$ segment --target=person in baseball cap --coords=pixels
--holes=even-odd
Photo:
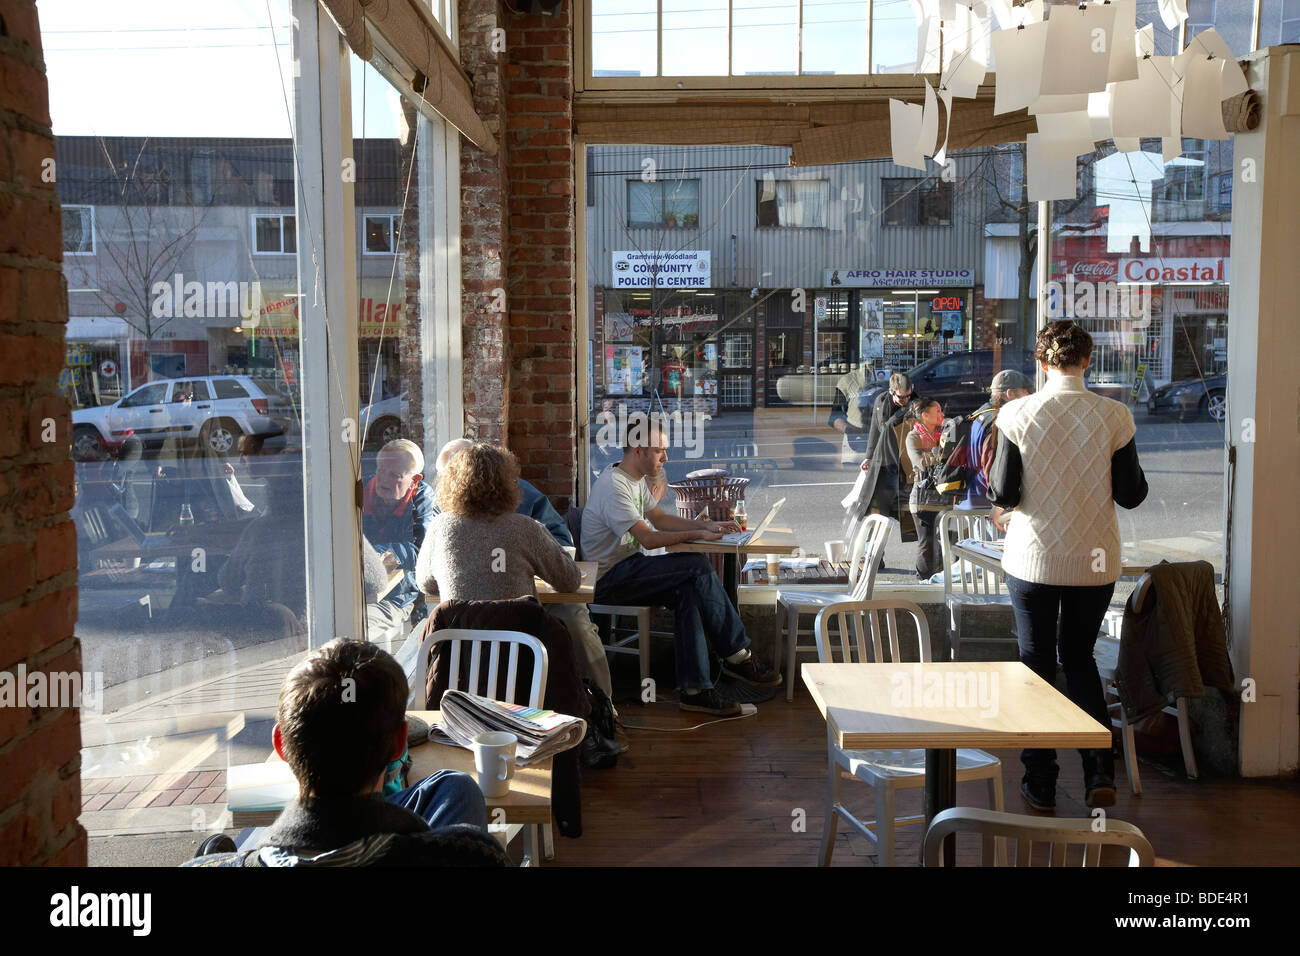
[[[993,407],[997,407],[1006,402],[1030,394],[1033,390],[1033,382],[1029,377],[1014,369],[1004,369],[994,376],[991,387],[991,398]]]
[[[1033,382],[1028,376],[1014,369],[1003,369],[992,378],[990,400],[972,414],[970,429],[967,439],[966,453],[973,466],[965,497],[955,505],[960,510],[982,509],[991,507],[987,494],[986,476],[980,466],[983,461],[986,438],[1000,408],[1008,402],[1029,395],[1033,390]]]

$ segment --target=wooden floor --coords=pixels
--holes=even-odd
[[[612,770],[585,772],[583,784],[584,835],[576,841],[557,836],[555,865],[584,866],[653,865],[678,866],[813,866],[817,861],[823,829],[826,764],[825,724],[802,686],[790,705],[782,697],[758,706],[758,715],[679,733],[627,729],[631,749]],[[1121,760],[1117,769],[1118,802],[1107,815],[1137,825],[1149,838],[1161,866],[1294,865],[1300,841],[1300,781],[1264,782],[1172,776],[1149,762],[1141,765],[1144,794],[1131,795]],[[680,729],[713,718],[679,711],[674,701],[647,705],[615,699],[623,723]],[[1078,753],[1069,750],[1058,755],[1062,770],[1057,793],[1057,816],[1087,818]],[[870,866],[877,863],[871,845],[855,834],[847,836],[840,827],[833,864],[837,866]],[[1020,767],[1018,751],[1001,751],[1007,811],[1029,813],[1019,793]],[[909,825],[898,830],[898,865],[917,865],[922,828]],[[846,779],[845,802],[862,817],[872,816],[869,787]],[[959,784],[958,803],[987,807],[985,783]],[[900,793],[899,813],[921,813],[920,789]],[[959,863],[976,864],[974,845],[959,848]]]

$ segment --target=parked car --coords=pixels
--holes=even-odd
[[[1032,379],[1036,371],[1032,353],[1003,349],[996,369],[993,350],[963,351],[932,357],[907,371],[916,394],[927,399],[934,398],[940,402],[946,416],[970,414],[989,399],[993,375],[1005,369],[1016,369]],[[863,408],[869,408],[879,394],[889,388],[887,379],[866,388],[860,398]]]
[[[1175,381],[1154,390],[1148,401],[1148,412],[1153,415],[1164,414],[1174,414],[1184,417],[1195,415],[1208,416],[1216,421],[1222,422],[1226,416],[1226,374],[1218,374],[1202,379],[1198,378]]]
[[[281,434],[284,428],[273,417],[284,399],[267,395],[253,379],[242,374],[157,380],[138,387],[113,404],[73,411],[72,452],[76,460],[91,460],[115,453],[129,436],[137,437],[144,446],[158,446],[169,439],[200,442],[207,451],[220,456],[235,452],[240,436],[272,437]],[[186,403],[184,397],[192,388],[192,399]]]
[[[369,450],[377,450],[390,441],[403,437],[407,432],[406,425],[409,413],[407,393],[403,392],[399,395],[362,407],[360,411],[360,420],[362,428],[364,447]]]

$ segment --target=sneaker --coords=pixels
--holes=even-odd
[[[1108,807],[1112,806],[1116,803],[1117,795],[1113,778],[1099,771],[1088,775],[1085,782],[1086,804],[1089,808]]]
[[[1021,793],[1025,801],[1033,810],[1041,812],[1049,812],[1055,809],[1055,784],[1026,776],[1022,780]]]
[[[734,679],[753,687],[776,687],[782,684],[781,674],[776,670],[765,666],[751,653],[747,659],[738,663],[729,663],[724,659],[722,663],[722,673]]]
[[[722,698],[714,689],[710,688],[694,694],[682,693],[679,703],[680,710],[703,712],[727,717],[740,715],[742,711],[739,703]]]

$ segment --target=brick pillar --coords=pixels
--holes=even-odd
[[[509,381],[507,312],[500,307],[510,308],[503,263],[507,240],[506,201],[506,167],[508,147],[501,134],[506,114],[502,91],[502,72],[509,53],[497,52],[492,31],[502,25],[497,0],[460,0],[460,61],[472,80],[475,109],[501,143],[501,151],[492,158],[465,139],[461,145],[461,224],[464,412],[466,436],[494,442],[507,439]]]
[[[0,864],[87,864],[87,837],[80,823],[80,727],[78,711],[63,700],[33,700],[26,686],[15,686],[17,671],[73,674],[81,670],[81,650],[73,633],[77,610],[76,531],[67,514],[73,503],[74,471],[70,457],[69,408],[57,389],[68,311],[61,265],[61,221],[51,165],[54,149],[36,6],[32,0],[4,0],[0,5],[0,113],[4,141],[0,148],[0,354],[7,357],[0,365],[0,669],[9,673],[5,689],[22,694],[15,706],[0,706]]]
[[[575,160],[572,137],[572,4],[566,4],[553,15],[510,14],[506,17],[505,118],[509,218],[507,288],[510,314],[509,445],[519,455],[523,476],[554,500],[563,512],[575,488],[576,469],[575,258]]]

